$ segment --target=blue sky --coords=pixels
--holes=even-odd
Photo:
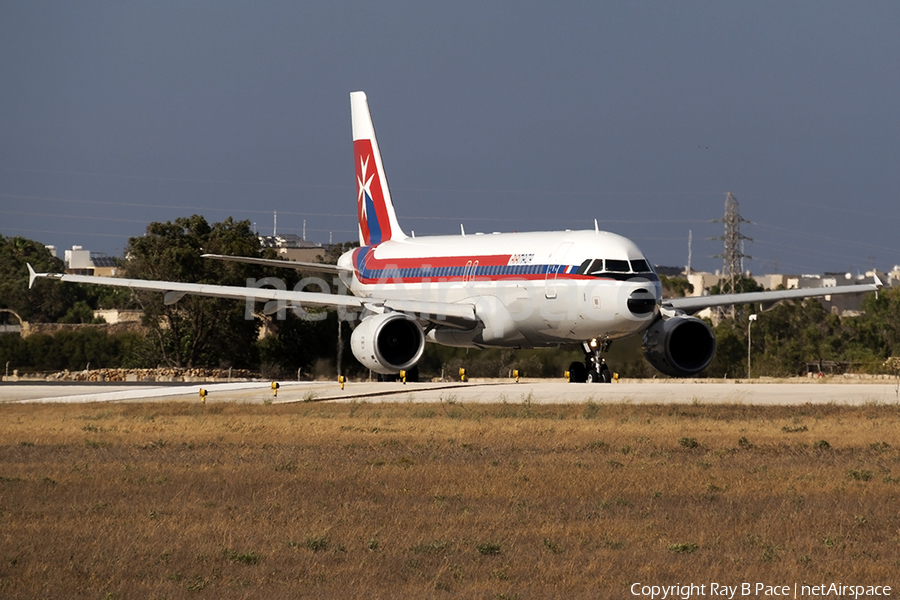
[[[0,14],[0,234],[25,236],[64,249],[74,244],[115,255],[150,223],[200,213],[213,223],[229,216],[250,220],[268,234],[277,210],[279,231],[300,233],[305,218],[308,239],[321,242],[356,239],[355,198],[348,92],[367,91],[400,224],[418,235],[486,231],[592,228],[596,217],[603,228],[634,238],[654,264],[685,265],[688,231],[693,231],[693,267],[721,269],[719,236],[726,192],[734,192],[746,220],[748,267],[757,273],[885,270],[900,262],[900,35],[900,4],[893,2],[457,2],[74,2],[2,1]]]

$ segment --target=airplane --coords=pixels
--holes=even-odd
[[[350,93],[360,247],[343,254],[335,265],[243,257],[211,255],[205,257],[268,265],[311,268],[336,274],[351,295],[252,287],[242,287],[35,272],[29,264],[30,286],[39,278],[166,292],[164,302],[171,305],[187,294],[267,302],[267,314],[274,307],[328,307],[359,319],[351,335],[352,354],[369,370],[388,376],[415,369],[427,342],[466,348],[508,347],[515,348],[555,347],[580,342],[586,356],[583,362],[573,362],[568,372],[572,382],[610,382],[610,372],[603,355],[614,341],[641,334],[644,357],[656,370],[673,377],[696,377],[712,362],[717,345],[711,326],[693,315],[705,308],[745,304],[773,305],[785,299],[877,291],[883,285],[876,275],[874,284],[663,299],[659,277],[637,244],[622,236],[599,229],[596,219],[593,230],[466,234],[462,225],[460,235],[416,237],[405,234],[396,216],[365,92]]]

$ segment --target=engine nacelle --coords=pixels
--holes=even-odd
[[[642,346],[644,355],[648,362],[662,373],[675,377],[691,377],[696,375],[708,366],[714,357],[716,348],[716,340],[712,330],[707,323],[695,317],[676,316],[668,319],[657,319],[644,334]]]
[[[395,374],[413,367],[419,360],[424,352],[425,338],[423,330],[415,320],[403,313],[390,312],[366,317],[354,330],[351,336],[351,348],[354,355],[365,367],[381,374]]]

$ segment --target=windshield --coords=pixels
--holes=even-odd
[[[619,259],[586,259],[577,270],[577,274],[600,277],[610,273],[652,273],[654,272],[648,261],[642,258],[629,260]]]
[[[632,271],[636,273],[642,273],[653,272],[653,270],[649,264],[645,259],[638,259],[636,260],[631,260]]]

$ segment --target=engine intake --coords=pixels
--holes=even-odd
[[[666,319],[658,318],[644,334],[642,346],[644,355],[648,362],[661,372],[674,377],[691,377],[696,375],[708,366],[715,355],[716,343],[714,333],[707,323],[695,317],[685,317],[679,316]]]
[[[367,317],[356,327],[351,336],[351,349],[355,357],[366,367],[379,374],[395,374],[412,367],[418,362],[424,352],[425,338],[423,330],[415,320],[403,313],[390,312]]]

